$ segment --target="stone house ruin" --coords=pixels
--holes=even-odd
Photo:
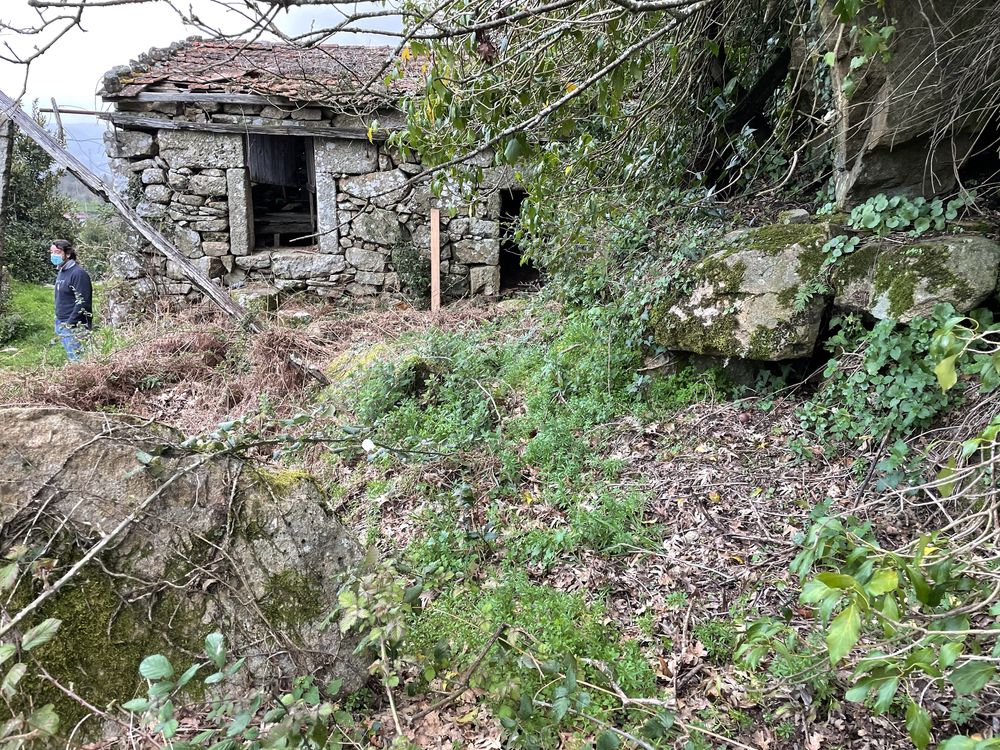
[[[430,207],[457,208],[441,214],[441,288],[444,299],[496,294],[522,274],[519,254],[509,232],[523,197],[506,170],[490,168],[486,158],[481,193],[474,203],[443,205],[431,196],[427,183],[409,183],[422,167],[387,145],[385,135],[405,122],[399,102],[423,87],[421,61],[394,62],[389,47],[331,46],[302,49],[289,45],[193,40],[155,51],[105,75],[100,95],[114,107],[106,116],[113,126],[106,139],[117,192],[131,196],[140,215],[159,224],[182,252],[208,276],[227,287],[304,291],[325,297],[367,297],[398,292],[402,286],[425,283],[414,270],[430,257]],[[198,297],[178,267],[161,257],[148,257],[149,276],[166,295]],[[402,65],[402,75],[387,83],[383,72],[387,62]],[[137,279],[140,263],[124,272]]]

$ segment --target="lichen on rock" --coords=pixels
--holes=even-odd
[[[18,544],[41,545],[56,562],[48,580],[55,580],[116,526],[135,516],[111,545],[38,609],[38,621],[50,616],[64,621],[59,638],[37,651],[40,661],[55,678],[95,706],[131,698],[146,687],[137,672],[141,659],[160,652],[187,668],[208,632],[223,631],[233,658],[247,656],[245,680],[279,679],[308,672],[327,681],[342,678],[345,691],[359,688],[367,678],[368,658],[342,639],[338,627],[324,627],[324,619],[335,607],[339,582],[360,560],[360,548],[351,534],[340,524],[314,480],[300,471],[265,471],[229,456],[212,457],[179,449],[180,437],[174,430],[131,417],[54,408],[0,407],[0,422],[7,426],[0,437],[0,552]],[[23,578],[8,609],[20,609],[37,596],[45,582]],[[34,697],[59,704],[67,722],[80,714],[41,682]],[[156,470],[143,470],[136,451],[157,457],[145,462]]]
[[[730,233],[726,239],[727,246],[689,269],[690,293],[673,295],[653,311],[653,329],[658,343],[670,349],[711,355],[766,360],[781,360],[808,355],[814,348],[826,299],[818,296],[807,302],[803,310],[797,311],[794,306],[799,290],[816,276],[823,262],[822,248],[828,236],[828,226],[813,224],[780,224]]]
[[[967,312],[986,300],[996,287],[1000,263],[1000,244],[980,235],[964,234],[939,237],[901,246],[882,242],[865,245],[848,258],[834,274],[833,281],[836,292],[834,303],[839,309],[867,314],[877,319],[892,319],[907,323],[915,317],[930,315],[938,303],[949,303],[959,312]]]

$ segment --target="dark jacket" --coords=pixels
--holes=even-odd
[[[68,260],[59,267],[55,284],[55,316],[56,320],[72,326],[82,325],[89,329],[92,325],[92,287],[91,280],[87,272],[73,260]]]

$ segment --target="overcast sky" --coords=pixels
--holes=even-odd
[[[95,94],[104,73],[117,65],[124,64],[153,47],[163,47],[192,35],[205,35],[194,28],[184,25],[177,13],[161,0],[147,4],[87,9],[83,19],[83,30],[74,29],[56,43],[54,47],[31,65],[28,79],[26,101],[38,98],[45,108],[53,96],[60,105],[101,110],[101,102]],[[320,28],[335,24],[341,17],[336,8],[294,8],[279,15],[278,24],[285,32],[294,34],[306,31],[313,25]],[[240,19],[233,14],[224,12],[214,0],[179,0],[178,6],[186,10],[190,7],[196,15],[233,33],[241,29]],[[0,19],[21,29],[37,23],[38,13],[28,6],[27,0],[1,0]],[[29,55],[35,46],[47,42],[48,38],[0,31],[0,46],[5,56],[11,56],[7,45],[22,57]],[[24,81],[24,67],[0,60],[0,89],[13,96],[21,91]],[[363,36],[345,34],[335,40],[341,43],[388,43],[385,37]],[[399,28],[398,20],[383,21],[379,28]]]

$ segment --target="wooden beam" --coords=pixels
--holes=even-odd
[[[9,204],[10,200],[9,190],[13,149],[14,133],[11,120],[0,112],[0,266],[5,259],[5,248],[6,224],[10,208]]]
[[[430,251],[431,273],[431,313],[438,313],[441,307],[440,246],[440,209],[433,206],[430,210]]]
[[[252,319],[249,312],[232,300],[228,293],[216,285],[171,244],[159,231],[137,213],[98,176],[62,147],[56,140],[21,109],[19,105],[4,92],[0,90],[0,118],[7,116],[13,121],[20,131],[37,143],[55,162],[78,178],[93,192],[113,205],[126,222],[161,253],[177,265],[192,283],[227,314],[240,321],[245,321],[250,330],[260,333],[261,329]]]
[[[368,132],[360,128],[349,128],[329,127],[295,123],[291,121],[286,125],[256,125],[248,122],[236,124],[208,122],[194,122],[164,118],[156,118],[129,113],[111,112],[113,113],[99,113],[98,117],[108,120],[114,124],[126,127],[171,130],[194,130],[202,132],[237,134],[251,133],[269,135],[285,135],[368,140]],[[388,136],[388,131],[382,130],[372,134],[372,141],[384,141]]]
[[[292,101],[282,96],[267,96],[256,94],[234,93],[201,93],[179,90],[175,92],[143,92],[130,96],[103,96],[104,101],[119,101],[126,100],[151,103],[211,103],[257,105],[274,105],[278,103],[288,103]],[[314,106],[323,106],[318,103]]]

